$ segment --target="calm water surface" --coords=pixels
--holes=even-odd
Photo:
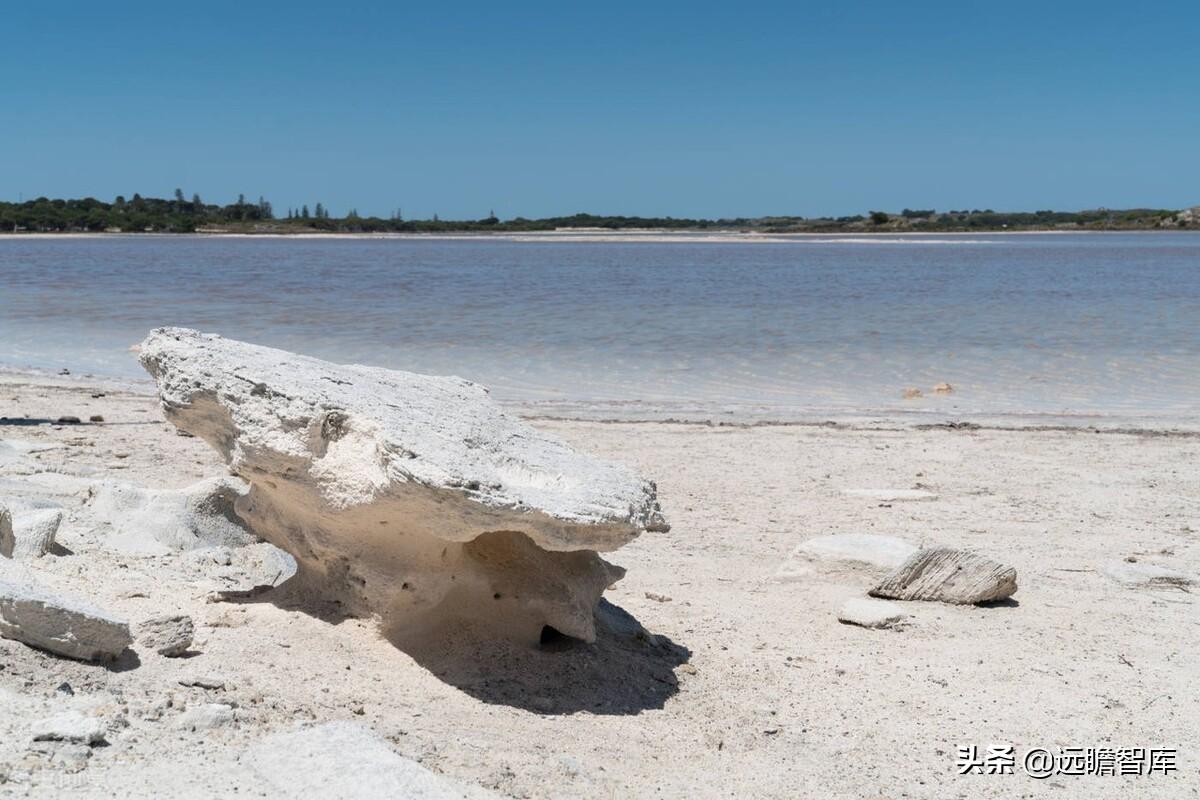
[[[913,236],[881,239],[733,242],[710,239],[601,241],[462,239],[330,239],[113,236],[96,238],[0,238],[0,363],[132,377],[141,371],[128,349],[156,325],[187,326],[328,358],[431,373],[453,373],[490,385],[498,398],[546,407],[632,414],[701,410],[783,416],[896,410],[938,413],[1197,415],[1200,404],[1200,234],[1156,234]],[[945,380],[958,390],[951,397],[930,397],[930,387]],[[902,401],[905,387],[922,388],[927,398]]]

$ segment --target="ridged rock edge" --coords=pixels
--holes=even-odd
[[[955,604],[976,604],[1000,601],[1012,596],[1017,590],[1017,574],[1015,569],[972,552],[943,547],[924,549],[915,553],[869,592],[871,596],[888,599],[937,601]]]

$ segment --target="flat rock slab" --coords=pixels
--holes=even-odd
[[[0,635],[55,654],[82,660],[98,661],[116,659],[132,641],[127,621],[84,602],[51,593],[30,583],[0,580]]]
[[[344,800],[374,800],[378,798],[402,798],[406,800],[497,800],[497,796],[479,787],[458,783],[396,753],[385,741],[362,726],[346,722],[334,722],[272,735],[250,747],[243,762],[278,791],[280,797],[335,797]]]
[[[1166,587],[1183,588],[1200,585],[1200,576],[1195,575],[1167,567],[1141,562],[1115,561],[1104,565],[1102,571],[1108,577],[1126,586],[1133,587]]]
[[[102,720],[82,714],[77,711],[67,711],[39,720],[33,724],[31,731],[33,741],[60,741],[87,745],[91,746],[103,742],[106,730]]]
[[[873,596],[901,600],[928,600],[959,604],[973,604],[996,601],[1010,597],[1017,590],[1016,569],[968,551],[945,548],[932,548],[918,551],[868,593]]]
[[[502,411],[483,387],[456,377],[436,377],[355,365],[346,366],[185,329],[155,329],[140,347],[140,362],[156,380],[164,413],[179,429],[206,440],[252,488],[235,502],[236,512],[256,534],[296,557],[297,583],[340,603],[348,614],[378,614],[395,635],[420,634],[456,618],[484,619],[498,635],[537,642],[545,625],[577,639],[595,640],[594,610],[601,594],[624,573],[597,555],[621,547],[646,530],[666,531],[654,485],[622,465],[586,456]]]
[[[867,489],[844,489],[842,493],[848,496],[868,499],[880,502],[905,502],[937,500],[939,496],[935,493],[918,489]]]
[[[812,574],[818,564],[873,571],[877,574],[897,568],[919,549],[916,545],[894,536],[850,533],[816,536],[801,542],[792,552],[776,574],[776,578],[783,581],[800,580]]]
[[[901,565],[918,550],[917,546],[906,540],[894,536],[854,533],[817,536],[802,542],[793,552],[798,555],[808,556],[814,559],[855,562],[882,568],[893,569]]]
[[[868,598],[850,598],[842,607],[838,613],[837,617],[840,622],[868,628],[890,628],[898,625],[909,616],[899,605],[887,601]]]

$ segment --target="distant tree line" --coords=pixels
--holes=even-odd
[[[398,208],[386,218],[361,216],[353,207],[344,217],[334,217],[322,202],[288,209],[284,218],[276,218],[271,203],[261,196],[254,203],[241,194],[233,204],[221,205],[204,203],[196,193],[189,200],[179,188],[170,199],[118,196],[110,203],[91,198],[63,200],[42,197],[20,203],[0,202],[0,232],[192,232],[196,231],[422,233],[451,232],[524,232],[587,228],[604,229],[738,230],[770,232],[828,232],[842,230],[894,230],[927,231],[1033,229],[1137,229],[1186,227],[1195,216],[1162,209],[1008,212],[975,209],[938,212],[933,209],[904,209],[898,214],[871,210],[867,215],[809,218],[795,216],[707,219],[580,214],[533,219],[518,217],[502,220],[492,211],[481,219],[443,220],[436,214],[425,220],[406,219]]]
[[[255,202],[249,202],[244,195],[239,195],[236,202],[225,205],[205,204],[196,193],[188,200],[181,189],[176,189],[172,199],[146,198],[136,193],[130,198],[118,195],[110,204],[91,198],[65,200],[42,197],[21,203],[0,203],[0,231],[24,230],[42,232],[58,232],[79,231],[94,232],[116,230],[127,232],[192,232],[205,226],[268,221],[275,219],[271,204],[261,197]]]

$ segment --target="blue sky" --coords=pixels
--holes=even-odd
[[[383,216],[400,206],[407,217],[539,216],[579,212],[688,216],[851,214],[873,209],[1179,207],[1200,202],[1200,3],[874,3],[379,3],[243,2],[21,3],[3,9],[0,28],[0,197],[168,195],[177,187],[213,202],[265,195],[278,211],[304,203]]]

